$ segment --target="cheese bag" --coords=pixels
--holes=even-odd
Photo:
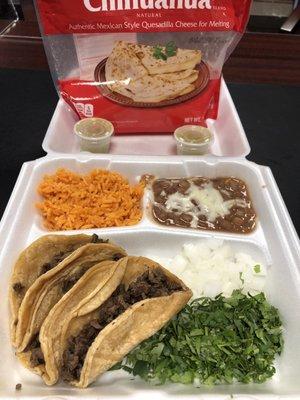
[[[251,1],[247,0],[75,0],[71,2],[67,0],[35,0],[46,52],[59,94],[77,113],[80,118],[91,117],[101,117],[111,121],[117,134],[140,133],[170,133],[183,124],[203,124],[209,118],[217,119],[222,66],[239,41],[247,23]]]

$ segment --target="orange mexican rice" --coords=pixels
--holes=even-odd
[[[126,178],[117,173],[104,170],[96,169],[85,175],[81,175],[65,169],[58,169],[54,175],[45,175],[38,188],[38,192],[44,199],[36,205],[43,217],[45,227],[51,230],[66,230],[123,226],[133,225],[138,223],[142,216],[141,204],[144,188],[144,184],[140,183],[132,187]]]

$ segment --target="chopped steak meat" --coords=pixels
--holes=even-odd
[[[65,279],[62,283],[62,291],[64,294],[68,292],[75,284],[80,278],[83,274],[79,274],[81,275],[74,275]]]
[[[91,239],[91,243],[98,243],[99,239],[97,234],[93,234]]]
[[[66,277],[62,283],[62,292],[65,293],[71,289],[77,282],[92,266],[97,264],[97,262],[93,261],[88,261],[82,264],[81,264],[80,268],[71,275],[70,274],[67,278]]]
[[[54,263],[47,262],[49,263],[44,263],[41,268],[41,272],[40,273],[41,275],[47,272],[53,268],[55,266]]]
[[[15,389],[15,390],[20,391],[22,389],[22,385],[23,384],[20,383],[16,384]]]
[[[51,261],[48,262],[43,264],[41,268],[40,275],[42,275],[44,274],[55,267],[62,261],[77,249],[77,248],[81,246],[70,246],[65,250],[67,251],[61,251],[53,256],[51,260]]]
[[[45,363],[44,356],[41,349],[39,339],[39,333],[34,336],[34,337],[27,347],[26,346],[25,352],[27,351],[31,351],[30,359],[31,367],[35,367],[37,366]]]
[[[99,238],[97,234],[93,234],[91,239],[91,243],[108,243],[109,241],[109,239],[105,239]]]
[[[42,351],[40,347],[38,347],[34,349],[33,348],[30,359],[31,363],[31,366],[34,367],[45,363],[44,356]]]
[[[182,289],[181,285],[168,279],[162,271],[158,269],[149,269],[131,283],[126,290],[124,285],[119,285],[112,295],[98,309],[98,317],[87,324],[76,337],[69,338],[68,342],[68,346],[63,355],[63,365],[61,371],[62,378],[67,381],[79,380],[81,372],[87,352],[89,348],[101,330],[120,315],[132,305],[145,299],[169,295]]]
[[[113,261],[117,261],[124,257],[124,255],[120,253],[118,253],[114,255],[113,260]]]
[[[94,265],[97,264],[95,261],[89,261],[81,265],[80,269],[76,271],[76,272],[64,279],[64,280],[62,283],[62,292],[65,293],[69,291],[85,273],[87,271]]]
[[[12,285],[14,286],[12,286],[14,291],[18,294],[21,294],[23,292],[24,288],[24,286],[19,282],[16,283]]]
[[[41,275],[47,272],[55,267],[62,261],[80,247],[84,245],[84,243],[76,243],[78,244],[69,245],[64,251],[60,251],[60,252],[54,255],[50,261],[43,264],[40,271],[40,275]],[[93,234],[91,237],[90,243],[108,243],[110,239],[105,239],[99,238],[97,234]]]

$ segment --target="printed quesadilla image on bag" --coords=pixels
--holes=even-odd
[[[158,45],[154,46],[130,43],[123,41],[117,41],[114,46],[109,56],[96,67],[95,74],[95,80],[100,79],[102,85],[98,88],[112,100],[126,104],[126,98],[125,100],[120,97],[111,96],[109,92],[117,93],[133,101],[127,101],[129,106],[151,106],[146,103],[152,103],[156,107],[163,105],[171,105],[173,100],[176,104],[179,97],[183,101],[187,100],[191,97],[182,97],[190,93],[194,96],[204,89],[209,79],[209,73],[201,59],[201,50],[194,50],[177,48],[176,44],[172,41],[163,46]]]
[[[186,305],[192,295],[191,290],[187,288],[181,280],[152,260],[142,257],[126,257],[117,262],[116,271],[109,283],[98,290],[95,286],[96,274],[102,274],[102,270],[96,268],[83,277],[72,289],[55,307],[44,322],[40,335],[41,348],[45,357],[45,368],[46,372],[43,376],[46,383],[53,384],[60,378],[72,385],[83,388],[95,381],[97,377],[109,369],[118,362],[137,345],[155,333]],[[76,305],[72,302],[84,285],[86,281],[86,299]],[[59,328],[58,338],[52,332],[61,311],[65,324]]]
[[[106,243],[92,243],[80,247],[72,253],[55,267],[46,273],[40,276],[28,289],[19,309],[15,340],[18,355],[21,360],[30,360],[32,366],[39,365],[39,332],[42,324],[52,308],[90,268],[102,261],[109,260],[116,261],[127,255],[122,248],[112,244]]]
[[[12,317],[11,332],[11,339],[14,344],[15,342],[16,327],[18,322],[18,312],[22,301],[29,287],[42,275],[55,267],[65,258],[78,248],[89,243],[101,243],[102,241],[96,234],[92,235],[79,234],[77,235],[46,235],[36,240],[21,253],[14,267],[9,286],[9,298]]]

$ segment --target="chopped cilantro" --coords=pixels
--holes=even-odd
[[[245,295],[237,289],[229,299],[219,295],[215,299],[207,298],[196,299],[188,305],[161,330],[133,350],[123,361],[120,367],[148,381],[156,383],[175,382],[190,384],[194,382],[207,385],[212,385],[220,383],[231,383],[235,381],[246,383],[252,382],[261,383],[265,381],[275,373],[275,368],[273,364],[275,356],[281,353],[283,344],[281,323],[278,310],[267,302],[263,293],[252,296]]]
[[[171,41],[166,44],[165,52],[168,58],[169,57],[176,55],[177,51],[177,47],[174,41]]]
[[[155,46],[154,49],[153,56],[157,59],[167,60],[167,57],[163,51],[163,48],[159,46]]]
[[[258,264],[253,267],[255,272],[256,273],[260,273],[261,271],[261,266]]]
[[[242,277],[242,272],[239,272],[239,277],[242,283],[243,285],[244,283],[244,279]]]
[[[177,52],[177,47],[175,43],[176,42],[171,41],[166,44],[165,49],[162,47],[158,45],[154,47],[153,56],[157,59],[161,59],[165,61],[170,57],[175,56]]]

